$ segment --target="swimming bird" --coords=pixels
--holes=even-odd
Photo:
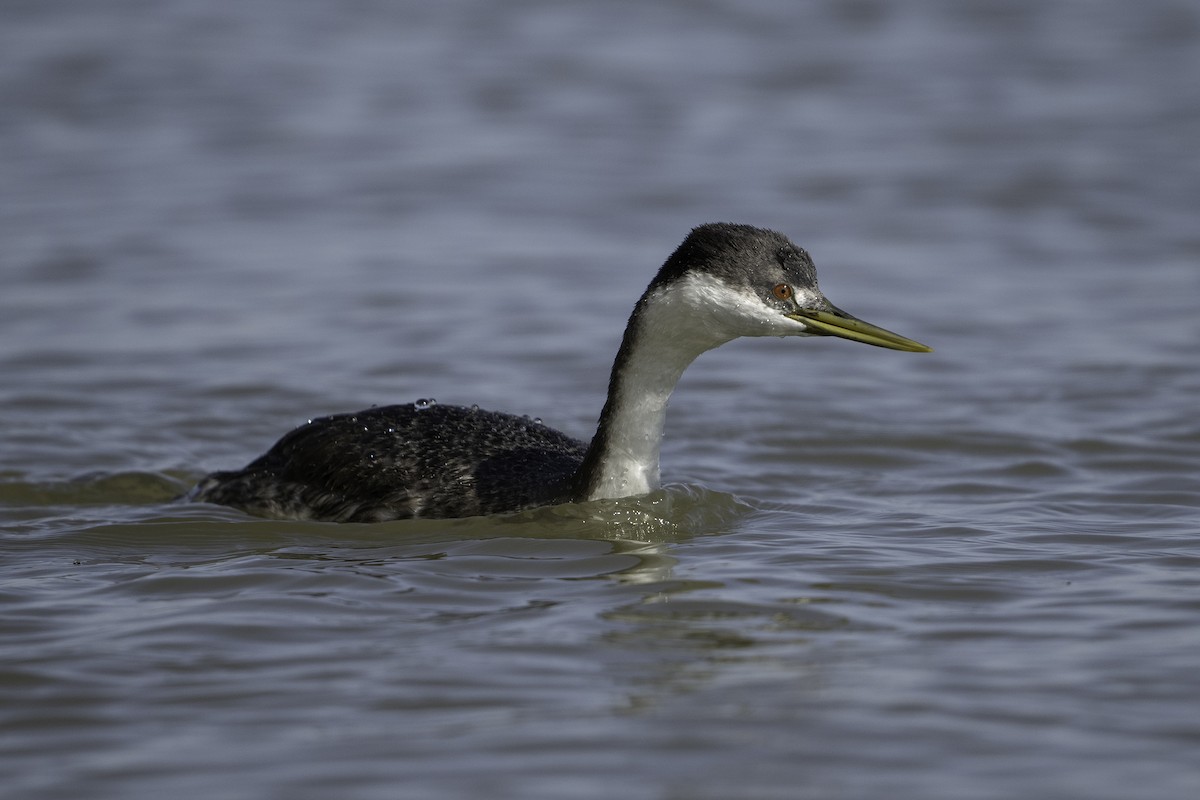
[[[851,316],[830,303],[819,290],[814,263],[807,252],[776,231],[738,224],[716,223],[695,227],[666,261],[633,309],[612,369],[607,398],[591,443],[582,442],[526,417],[424,401],[314,419],[283,436],[270,450],[241,470],[211,473],[186,496],[188,500],[232,506],[263,517],[368,522],[407,518],[447,518],[508,513],[539,506],[648,494],[660,486],[659,455],[669,397],[685,369],[699,354],[742,336],[835,336],[880,347],[913,352],[929,352],[932,348]]]

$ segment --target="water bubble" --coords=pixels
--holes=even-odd
[[[423,398],[418,400],[413,404],[417,410],[426,410],[436,405],[437,401],[432,398]]]

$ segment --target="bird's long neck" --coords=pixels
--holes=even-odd
[[[660,484],[659,457],[669,399],[684,370],[699,354],[735,337],[722,330],[715,315],[707,312],[706,303],[717,303],[716,297],[707,298],[708,289],[701,281],[682,286],[650,288],[634,308],[612,371],[607,398],[594,439],[575,477],[577,500],[590,500],[638,495],[656,490]]]

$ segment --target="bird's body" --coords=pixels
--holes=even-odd
[[[243,470],[213,473],[202,480],[187,498],[237,507],[263,516],[364,522],[416,517],[453,517],[505,513],[542,505],[639,495],[659,486],[659,454],[668,398],[686,367],[701,353],[740,336],[834,335],[892,349],[928,352],[925,346],[849,316],[829,303],[817,288],[815,268],[807,253],[776,232],[742,225],[712,224],[696,228],[669,258],[634,308],[612,371],[607,401],[591,444],[571,438],[529,418],[421,401],[316,419],[292,431]]]
[[[316,419],[291,431],[265,454],[239,472],[217,472],[203,479],[195,491],[201,500],[239,507],[262,516],[351,522],[369,522],[412,517],[460,517],[500,513],[528,507],[566,502],[572,498],[571,478],[585,455],[588,445],[529,418],[423,400],[411,404],[384,406]]]

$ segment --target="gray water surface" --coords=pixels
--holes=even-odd
[[[1189,2],[472,2],[112,2],[5,3],[0,15],[0,795],[16,798],[934,798],[1192,798],[1200,794],[1200,360],[1200,156],[1200,11]],[[206,471],[243,465],[307,417],[424,397],[532,415],[579,438],[591,435],[625,317],[646,282],[691,226],[718,219],[779,228],[814,253],[826,294],[849,312],[934,346],[932,355],[894,353],[836,340],[743,340],[701,357],[674,396],[663,457],[666,490],[645,499],[533,511],[513,518],[347,525],[271,521],[171,500]]]

